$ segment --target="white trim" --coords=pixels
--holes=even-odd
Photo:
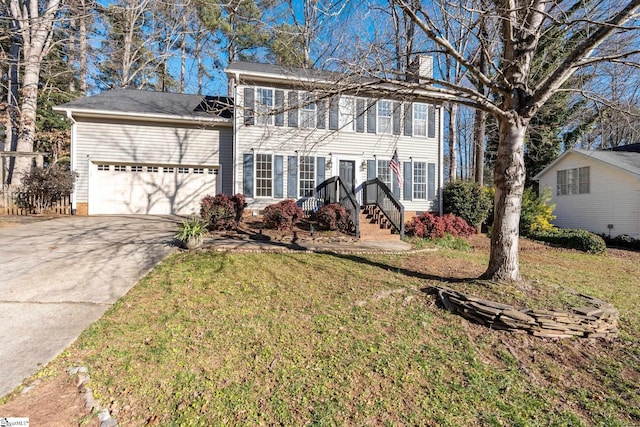
[[[195,122],[216,123],[214,124],[233,126],[232,120],[224,118],[214,117],[207,118],[207,117],[161,114],[140,113],[130,112],[117,112],[106,110],[81,109],[53,107],[53,111],[66,113],[68,118],[69,113],[78,116],[90,118],[101,118],[106,117],[128,119],[138,118],[153,122],[187,122],[191,123]]]

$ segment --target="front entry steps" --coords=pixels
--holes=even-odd
[[[362,241],[397,241],[401,240],[400,235],[391,225],[383,213],[377,206],[372,205],[362,206],[359,215],[360,239]]]

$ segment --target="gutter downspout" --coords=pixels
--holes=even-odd
[[[439,121],[438,154],[439,160],[438,158],[439,165],[438,170],[439,192],[438,198],[439,202],[439,215],[442,216],[443,214],[443,143],[444,145],[443,135],[444,117],[442,105],[438,107],[439,113]]]
[[[66,115],[71,123],[71,145],[70,152],[71,162],[70,166],[72,172],[76,170],[76,150],[77,152],[76,143],[77,127],[77,123],[73,117],[71,110],[66,110]],[[74,189],[71,195],[71,215],[76,215],[76,185],[74,185]]]
[[[237,91],[239,79],[239,74],[240,73],[236,72],[232,86],[232,90],[233,102],[234,106],[233,111],[232,153],[233,160],[232,163],[232,176],[233,190],[232,194],[237,194],[237,165],[238,161],[237,156],[238,132],[238,127],[239,127],[237,118],[238,110],[238,95]]]

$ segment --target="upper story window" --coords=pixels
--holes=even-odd
[[[316,106],[315,99],[313,95],[309,93],[304,93],[301,98],[300,121],[300,126],[304,128],[316,128]]]
[[[345,96],[339,98],[339,129],[345,131],[349,131],[351,132],[355,130],[355,114],[356,110],[355,105],[355,99],[352,97],[343,97]]]
[[[585,194],[590,192],[590,167],[582,167],[580,168],[566,169],[557,171],[557,195]]]
[[[391,101],[383,100],[377,102],[377,132],[384,134],[392,134],[392,119],[393,105]]]
[[[274,102],[274,94],[273,89],[261,88],[256,88],[256,114],[257,124],[262,125],[268,125],[273,124],[273,117],[272,113]]]
[[[415,103],[413,106],[413,135],[418,136],[427,136],[427,114],[428,108],[426,104]]]

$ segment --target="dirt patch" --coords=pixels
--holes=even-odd
[[[0,417],[17,417],[28,418],[31,427],[45,426],[50,427],[67,427],[71,425],[94,426],[100,426],[100,421],[85,408],[81,393],[75,383],[75,377],[63,373],[34,383],[33,388],[27,392],[20,394],[8,403],[0,406]]]

